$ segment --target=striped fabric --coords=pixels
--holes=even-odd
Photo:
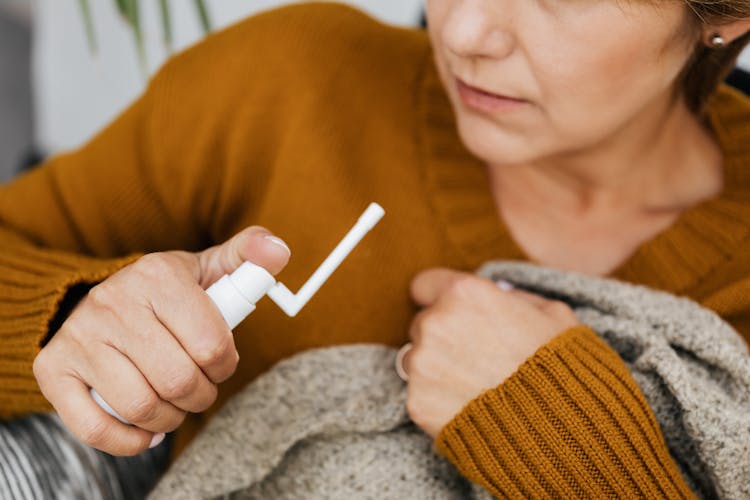
[[[134,457],[114,457],[84,445],[69,433],[55,414],[38,414],[21,419],[0,423],[0,499],[24,500],[57,499],[101,499],[126,500],[144,498],[166,467],[168,455],[168,441],[153,449]]]

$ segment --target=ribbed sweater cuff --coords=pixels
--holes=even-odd
[[[52,251],[23,245],[0,252],[0,368],[0,418],[8,418],[31,412],[48,411],[51,407],[41,394],[32,371],[33,361],[48,333],[50,324],[68,290],[75,285],[97,283],[136,259],[138,255],[114,259],[98,259],[56,251]]]
[[[497,497],[622,498],[692,498],[693,494],[686,485],[668,451],[657,422],[642,393],[619,356],[587,326],[577,326],[564,332],[539,350],[499,387],[485,392],[471,402],[441,430],[435,442],[437,450],[451,460],[467,478],[482,485]]]

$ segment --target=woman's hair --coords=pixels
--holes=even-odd
[[[744,48],[750,41],[750,33],[746,33],[723,48],[707,47],[701,39],[682,73],[679,81],[690,109],[698,114],[702,111],[709,97],[716,88],[732,70],[736,63],[737,58]],[[697,30],[706,25],[720,26],[733,20],[750,18],[750,2],[746,0],[684,0],[691,12],[691,21]]]

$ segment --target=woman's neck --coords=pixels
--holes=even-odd
[[[665,114],[660,122],[653,121],[651,128],[639,121],[640,129],[624,130],[605,144],[580,153],[528,165],[489,166],[489,177],[497,207],[515,241],[532,261],[551,266],[596,275],[607,275],[619,266],[642,244],[673,224],[683,211],[721,192],[723,184],[722,155],[711,135],[685,108]]]
[[[708,131],[681,101],[673,104],[666,103],[660,110],[652,108],[605,141],[585,150],[525,165],[489,166],[491,185],[500,208],[511,203],[517,210],[531,210],[582,223],[623,217],[648,217],[680,212],[720,192],[723,184],[721,152]]]

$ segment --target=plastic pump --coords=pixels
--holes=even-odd
[[[274,277],[263,268],[247,261],[242,264],[231,274],[225,275],[209,287],[206,292],[216,305],[227,323],[231,331],[255,309],[255,305],[265,294],[289,316],[293,318],[317,291],[371,228],[377,224],[384,214],[384,209],[376,203],[371,203],[350,230],[296,294],[292,293],[283,283],[276,281]],[[91,396],[105,411],[125,424],[131,424],[119,415],[94,389],[90,389]]]

